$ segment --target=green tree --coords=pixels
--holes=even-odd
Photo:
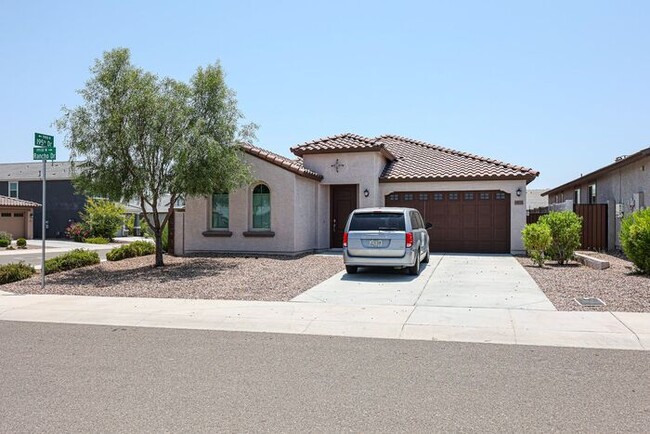
[[[79,92],[83,99],[83,104],[72,109],[63,107],[63,115],[57,122],[58,129],[66,133],[65,141],[71,152],[71,160],[83,161],[75,167],[75,186],[84,193],[122,201],[138,198],[146,222],[154,234],[156,249],[156,266],[163,266],[162,232],[174,210],[174,203],[180,196],[207,195],[217,191],[228,191],[249,181],[249,168],[243,162],[237,141],[253,139],[255,124],[240,126],[241,116],[234,93],[225,83],[223,71],[219,63],[199,68],[188,83],[161,77],[136,67],[131,63],[129,50],[121,48],[106,52],[91,68],[91,77]],[[158,211],[160,204],[168,209],[164,219]],[[164,193],[172,195],[169,203],[161,203]]]
[[[125,215],[125,208],[121,204],[101,199],[97,200],[90,198],[86,202],[84,210],[80,215],[84,224],[91,232],[91,236],[112,239],[116,232],[121,228],[124,223]]]
[[[557,260],[558,264],[563,265],[569,260],[573,258],[575,250],[581,245],[582,218],[570,210],[560,212],[552,212],[541,217],[538,222],[543,225],[547,225],[550,229],[552,238],[552,243],[548,250],[552,258]]]

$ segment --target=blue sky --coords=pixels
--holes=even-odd
[[[456,1],[452,2],[294,1],[168,2],[164,1],[44,2],[3,2],[0,16],[0,161],[29,161],[35,131],[57,133],[51,126],[63,105],[73,106],[81,102],[76,92],[89,77],[89,67],[102,52],[117,47],[130,47],[134,63],[161,75],[187,80],[198,66],[221,60],[247,119],[259,124],[258,145],[289,156],[289,147],[315,138],[349,131],[363,135],[398,134],[530,167],[543,172],[530,188],[552,187],[612,162],[615,156],[632,153],[650,145],[650,2],[644,1]],[[56,134],[59,160],[68,158],[61,136]]]

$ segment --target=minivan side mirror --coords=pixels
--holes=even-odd
[[[425,229],[427,229],[427,230],[432,228],[434,226],[429,222],[428,221],[425,225]]]

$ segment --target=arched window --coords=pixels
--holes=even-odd
[[[270,191],[267,185],[261,184],[257,184],[253,190],[252,205],[253,229],[270,229],[271,225],[271,210]]]

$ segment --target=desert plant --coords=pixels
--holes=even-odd
[[[552,212],[541,217],[538,222],[549,227],[552,238],[552,242],[547,252],[555,260],[561,265],[565,264],[569,260],[573,258],[575,250],[581,245],[582,218],[570,210],[560,212]]]
[[[9,233],[4,231],[0,231],[0,240],[5,240],[11,243],[12,239],[12,234]]]
[[[155,246],[153,243],[146,241],[136,241],[113,249],[106,254],[106,259],[110,261],[117,261],[133,257],[149,255],[155,253]]]
[[[72,223],[66,228],[65,233],[68,238],[72,239],[77,242],[83,242],[84,239],[90,236],[90,231],[83,223]]]
[[[45,262],[45,274],[49,274],[97,264],[101,261],[97,252],[82,249],[76,249],[71,251],[47,260]]]
[[[109,239],[101,237],[90,237],[83,240],[85,243],[94,244],[107,244],[111,241]]]
[[[10,246],[11,242],[11,241],[6,239],[0,238],[0,248],[2,248]]]
[[[16,244],[18,248],[26,248],[27,243],[25,238],[19,238],[18,240],[17,238]]]
[[[18,262],[20,263],[15,263],[0,265],[0,284],[4,284],[14,282],[28,278],[32,276],[35,272],[33,267],[22,262]]]
[[[553,241],[549,226],[541,223],[533,223],[525,226],[522,232],[522,237],[524,246],[528,254],[535,263],[541,267],[544,265],[546,253]]]
[[[638,271],[646,274],[650,274],[650,208],[646,208],[635,212],[623,219],[621,226],[620,237],[622,249],[625,254],[634,264]]]
[[[80,214],[85,227],[90,231],[90,236],[111,239],[122,226],[124,222],[124,216],[125,208],[120,204],[106,200],[89,198],[85,204],[84,211]]]

